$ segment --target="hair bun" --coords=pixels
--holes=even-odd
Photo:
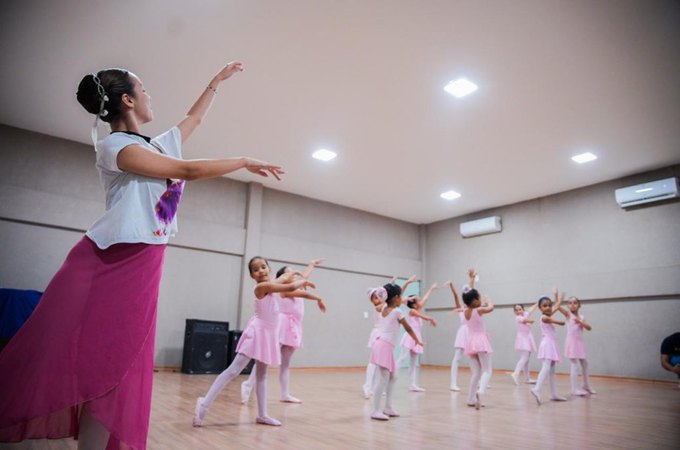
[[[462,294],[464,294],[468,292],[472,289],[469,285],[465,284],[462,288]]]

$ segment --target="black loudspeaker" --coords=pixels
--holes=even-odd
[[[243,332],[242,330],[233,330],[229,332],[229,345],[228,360],[228,364],[231,364],[236,355],[236,348],[239,340]],[[250,374],[255,363],[255,360],[251,360],[249,364],[242,370],[241,374]]]
[[[192,319],[186,319],[185,337],[181,372],[191,374],[209,374],[220,373],[228,366],[229,346],[229,322],[221,322]]]

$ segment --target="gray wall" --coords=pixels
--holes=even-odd
[[[311,259],[323,257],[328,261],[312,276],[329,308],[328,314],[321,314],[313,302],[308,305],[305,324],[305,348],[297,353],[293,363],[298,366],[359,366],[365,364],[368,355],[365,345],[372,323],[363,317],[370,305],[365,295],[367,288],[385,282],[392,274],[421,274],[421,229],[415,225],[264,188],[258,184],[250,184],[222,178],[189,183],[179,211],[180,232],[171,241],[166,256],[160,297],[156,347],[156,364],[160,366],[180,366],[183,345],[184,319],[191,318],[229,321],[232,328],[244,325],[253,310],[252,281],[244,269],[247,259],[256,254],[269,258],[273,269],[288,264],[301,268]],[[0,125],[0,164],[3,174],[0,183],[0,287],[43,290],[71,248],[103,210],[103,193],[94,167],[95,155],[90,146]]]
[[[674,201],[626,210],[619,208],[614,199],[614,189],[625,186],[679,175],[680,165],[669,168],[427,225],[426,252],[427,282],[453,279],[459,287],[465,282],[467,267],[475,267],[480,274],[479,289],[500,307],[484,318],[494,346],[493,364],[495,368],[513,369],[517,356],[513,349],[515,330],[512,309],[514,303],[532,304],[542,294],[551,293],[554,286],[583,300],[582,313],[594,328],[585,337],[592,373],[647,378],[670,378],[659,366],[659,345],[664,337],[680,329],[680,202]],[[458,320],[447,313],[453,301],[449,292],[437,291],[429,305],[431,314],[442,321],[437,329],[428,328],[426,339],[436,344],[427,349],[425,363],[449,364]],[[463,239],[458,232],[459,223],[493,215],[502,216],[503,229],[501,233]],[[560,343],[564,342],[566,329],[559,327],[557,336]],[[568,362],[562,361],[557,371],[568,372]],[[537,322],[532,328],[538,344],[540,334]],[[531,368],[538,369],[538,362],[534,360]]]
[[[613,195],[614,188],[679,174],[679,165],[665,169],[423,226],[419,226],[323,202],[222,178],[188,184],[179,214],[180,232],[171,242],[166,257],[159,309],[156,360],[158,366],[180,366],[185,318],[196,318],[229,321],[232,328],[243,325],[252,312],[252,281],[244,269],[247,259],[257,253],[270,259],[274,271],[285,263],[301,269],[312,258],[325,257],[328,261],[312,276],[330,311],[322,315],[311,301],[307,305],[305,325],[305,347],[294,356],[295,366],[362,366],[367,358],[366,341],[371,327],[370,306],[365,297],[366,288],[382,283],[391,275],[420,275],[423,286],[452,279],[459,286],[465,282],[465,270],[472,265],[480,271],[479,289],[501,306],[485,319],[494,345],[494,367],[512,369],[517,358],[512,347],[515,332],[511,303],[530,303],[556,286],[583,299],[583,313],[593,326],[586,339],[593,374],[669,379],[658,363],[658,348],[662,337],[680,329],[680,232],[680,203],[673,202],[625,211],[616,206]],[[0,286],[43,290],[74,243],[103,210],[103,195],[94,166],[94,153],[89,146],[0,125]],[[425,338],[428,344],[423,363],[448,365],[458,320],[449,314],[452,298],[446,290],[436,290],[427,311],[439,320],[439,328],[426,327]],[[503,217],[503,233],[467,239],[458,235],[458,223],[495,214]],[[558,368],[565,373],[569,366],[564,362]],[[561,343],[565,330],[558,330]],[[533,333],[539,338],[537,324]]]

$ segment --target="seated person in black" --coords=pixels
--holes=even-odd
[[[660,352],[660,359],[662,367],[667,370],[676,374],[680,380],[680,332],[677,332],[665,338],[662,342]]]

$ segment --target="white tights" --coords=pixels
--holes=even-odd
[[[531,352],[524,350],[520,352],[520,358],[513,373],[513,379],[519,379],[520,372],[524,372],[524,381],[529,381],[530,377],[529,376],[529,361]]]
[[[409,387],[417,387],[417,362],[418,354],[410,350],[408,350],[402,347],[402,352],[401,350],[400,356],[396,364],[397,370],[401,367],[404,360],[409,356],[409,367],[408,371],[409,375]]]
[[[491,376],[491,355],[485,352],[481,352],[476,354],[470,355],[470,364],[472,372],[468,397],[468,404],[472,404],[476,402],[475,395],[478,393],[483,396],[486,392],[487,386]]]
[[[81,413],[79,424],[78,450],[104,450],[107,446],[110,433],[104,426],[93,417],[90,411],[89,405],[85,404]]]
[[[451,363],[451,382],[450,384],[451,388],[457,387],[457,380],[458,368],[463,354],[464,348],[455,348],[455,353]]]
[[[373,399],[374,403],[374,412],[378,413],[383,411],[380,407],[383,392],[386,392],[385,410],[392,410],[392,395],[393,389],[396,379],[395,374],[388,369],[381,367],[377,367],[378,371],[378,381]]]
[[[279,379],[281,391],[281,398],[284,399],[290,396],[289,390],[290,372],[290,364],[292,356],[297,348],[285,345],[281,345],[280,349],[281,353],[281,364],[279,374]],[[249,391],[250,391],[256,382],[257,372],[257,367],[254,367],[245,383]]]
[[[559,397],[556,390],[556,379],[555,372],[556,362],[548,359],[543,359],[542,364],[541,370],[540,370],[534,391],[540,394],[541,389],[544,382],[546,378],[549,378],[549,384],[550,388],[551,398],[555,398]]]
[[[575,359],[570,359],[570,371],[571,389],[573,393],[579,390],[578,384],[578,380],[579,362],[583,379],[583,388],[590,390],[590,386],[588,374],[588,364],[586,359]]]
[[[377,377],[377,366],[374,364],[369,362],[366,369],[366,379],[363,388],[365,394],[370,394],[374,392],[378,382]]]
[[[222,390],[226,385],[239,375],[251,360],[248,356],[238,353],[228,368],[221,373],[215,380],[211,386],[202,403],[205,408],[209,408]],[[256,390],[258,406],[258,413],[259,417],[267,417],[266,402],[266,382],[268,365],[260,361],[256,361],[254,370],[256,382]]]

